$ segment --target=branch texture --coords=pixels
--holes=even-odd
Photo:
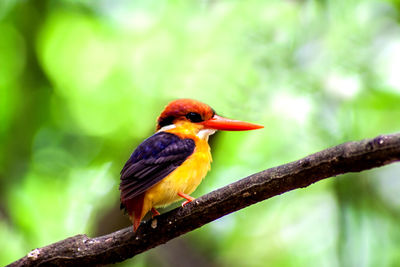
[[[400,133],[391,135],[382,135],[372,139],[367,139],[357,142],[348,142],[319,152],[293,162],[259,172],[203,196],[188,204],[183,208],[178,208],[161,215],[142,224],[136,233],[129,227],[104,236],[90,238],[85,235],[77,235],[47,246],[33,250],[24,257],[8,266],[89,266],[113,263],[122,261],[202,226],[223,216],[253,204],[291,190],[308,186],[322,179],[350,172],[357,172],[388,164],[400,160]]]

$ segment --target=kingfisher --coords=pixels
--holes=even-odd
[[[170,204],[183,199],[182,207],[195,199],[190,195],[198,186],[209,170],[212,159],[207,139],[218,130],[235,131],[241,131],[259,129],[264,126],[241,121],[228,119],[220,116],[207,104],[191,99],[178,99],[169,103],[158,118],[155,134],[144,140],[133,152],[121,171],[119,190],[120,194],[121,208],[127,212],[133,225],[133,231],[137,230],[144,216],[150,211],[153,217],[160,214],[155,208],[168,206]]]

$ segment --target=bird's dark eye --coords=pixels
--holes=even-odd
[[[202,122],[203,120],[200,114],[195,112],[188,112],[190,113],[186,114],[186,118],[192,122]]]

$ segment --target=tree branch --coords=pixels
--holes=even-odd
[[[258,202],[294,189],[305,187],[326,178],[350,172],[357,172],[388,164],[400,160],[400,133],[391,135],[384,135],[371,139],[346,143],[327,149],[290,163],[265,170],[247,177],[203,196],[190,203],[183,208],[177,208],[142,224],[136,233],[129,227],[107,235],[93,238],[89,238],[85,235],[77,235],[47,246],[33,250],[24,257],[10,264],[9,266],[71,265],[78,266],[84,265],[89,266],[113,263],[122,261],[188,232],[230,213]]]

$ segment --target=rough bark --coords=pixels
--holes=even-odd
[[[358,172],[388,164],[400,160],[400,133],[391,135],[382,135],[372,139],[368,139],[357,142],[348,142],[319,152],[293,162],[259,172],[203,196],[190,203],[183,208],[178,208],[159,216],[152,220],[142,223],[137,232],[133,232],[131,227],[100,237],[90,238],[85,235],[77,235],[47,246],[33,250],[24,257],[10,264],[9,266],[70,266],[89,266],[113,263],[122,261],[188,232],[230,213],[258,202],[294,189],[305,187],[323,179],[350,172]]]

